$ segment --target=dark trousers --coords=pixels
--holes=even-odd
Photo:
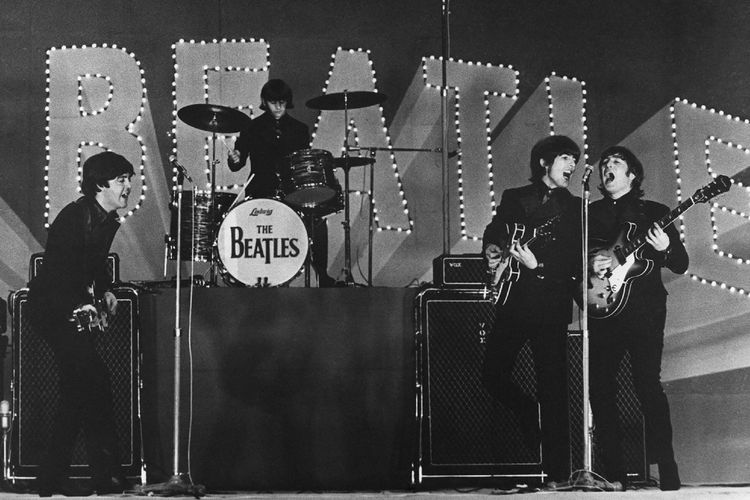
[[[67,323],[55,332],[50,331],[46,338],[54,353],[58,367],[60,392],[60,400],[49,439],[46,455],[41,464],[39,479],[41,485],[53,488],[68,476],[72,450],[79,430],[83,428],[89,462],[95,483],[107,484],[111,477],[120,477],[118,447],[114,419],[111,387],[109,371],[94,347],[92,333],[73,333]]]
[[[591,319],[590,324],[590,400],[593,412],[596,442],[602,451],[603,473],[610,480],[625,480],[622,459],[622,439],[616,401],[617,384],[616,377],[620,363],[627,350],[630,354],[634,387],[645,421],[646,450],[649,463],[669,462],[674,460],[669,406],[660,378],[666,308],[658,305],[650,308],[642,307],[627,309],[617,316],[601,320]]]
[[[567,324],[544,325],[503,321],[498,318],[487,344],[483,373],[483,382],[489,392],[520,419],[524,420],[520,426],[529,425],[528,419],[537,419],[536,403],[513,381],[512,372],[518,354],[526,342],[530,341],[537,378],[537,396],[541,410],[541,433],[543,469],[548,475],[548,480],[565,481],[570,475],[570,450],[567,371]]]

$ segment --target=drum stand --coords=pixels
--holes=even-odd
[[[345,161],[344,170],[345,183],[344,186],[345,195],[344,200],[344,219],[342,222],[344,229],[344,235],[345,257],[344,267],[341,272],[341,278],[339,281],[343,282],[345,286],[357,286],[353,278],[351,271],[351,249],[350,204],[349,181],[349,174],[350,166]],[[348,154],[344,157],[348,159]]]
[[[310,288],[311,284],[311,267],[314,244],[315,224],[314,215],[307,213],[303,213],[303,219],[310,228],[310,233],[308,236],[309,245],[308,246],[308,253],[305,259],[304,266],[304,288]],[[319,281],[320,283],[320,277],[318,277]]]
[[[212,157],[210,171],[210,199],[209,218],[210,224],[209,228],[210,236],[210,241],[215,241],[215,239],[218,227],[216,213],[216,202],[215,198],[216,188],[216,166],[218,162],[216,158],[216,132],[212,132]],[[215,261],[213,251],[208,251],[209,279],[208,284],[212,287],[217,286],[217,281]]]
[[[349,149],[348,142],[349,131],[348,110],[348,92],[345,88],[343,93],[344,129],[344,144],[343,153],[344,163],[343,168],[345,181],[344,190],[345,194],[344,203],[344,219],[342,223],[344,230],[344,235],[345,257],[344,267],[341,272],[341,279],[337,281],[343,282],[344,286],[358,286],[354,281],[351,271],[351,239],[350,214],[349,171],[351,167],[348,161],[349,156],[348,153]]]

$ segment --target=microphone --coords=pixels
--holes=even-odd
[[[174,156],[170,156],[169,158],[171,163],[173,167],[177,169],[179,173],[181,173],[190,183],[194,183],[192,179],[185,168],[180,164],[177,162],[175,157]]]
[[[11,414],[9,402],[6,400],[2,400],[0,403],[0,427],[3,431],[7,431],[10,427]]]
[[[587,184],[590,176],[593,171],[594,167],[590,164],[586,164],[582,179],[582,184]]]

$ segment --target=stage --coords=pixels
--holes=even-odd
[[[236,500],[277,500],[281,499],[302,500],[341,500],[345,499],[368,500],[473,500],[496,498],[500,496],[511,499],[518,498],[528,499],[537,497],[546,500],[570,500],[574,499],[597,500],[611,500],[641,498],[650,498],[668,500],[706,500],[719,499],[738,500],[750,497],[750,486],[736,486],[688,485],[677,491],[663,492],[656,488],[639,489],[622,492],[570,491],[532,491],[524,492],[486,488],[447,489],[423,491],[395,490],[371,491],[301,491],[297,492],[291,491],[265,492],[216,490],[207,492],[206,498]],[[2,492],[2,498],[8,500],[27,500],[32,493]],[[123,496],[138,498],[134,492],[126,492]],[[108,495],[113,498],[118,495]]]
[[[190,351],[186,347],[192,345],[193,407],[190,464],[194,480],[210,489],[305,490],[409,488],[414,436],[414,369],[413,300],[417,289],[380,288],[328,289],[282,288],[270,289],[204,288],[195,290],[191,333],[188,292],[182,291],[182,438],[187,439],[189,426]],[[144,446],[149,481],[171,476],[172,454],[175,290],[165,289],[156,294],[141,294],[141,337]],[[187,470],[186,443],[181,449],[181,470]]]

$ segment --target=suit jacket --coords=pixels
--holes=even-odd
[[[552,218],[557,217],[551,227],[551,237],[531,244],[531,249],[540,265],[537,269],[531,270],[520,264],[520,279],[512,285],[508,301],[498,309],[498,318],[537,324],[569,324],[572,319],[572,297],[577,288],[576,283],[580,278],[582,265],[580,214],[580,198],[572,196],[566,189],[558,188],[550,191],[542,181],[525,186],[504,191],[500,204],[493,219],[485,230],[483,237],[483,248],[492,242],[502,248],[509,243],[508,224],[521,223],[529,230],[542,224]]]
[[[89,303],[88,286],[93,283],[95,293],[99,299],[111,286],[111,279],[108,272],[107,257],[114,237],[120,226],[116,212],[106,213],[94,198],[84,196],[64,207],[49,228],[44,260],[39,273],[30,283],[29,301],[34,311],[44,315],[44,320],[50,325],[66,321],[75,307],[83,303]]]
[[[229,166],[235,171],[240,169],[249,157],[251,170],[256,175],[246,189],[246,195],[253,197],[270,197],[275,195],[280,183],[280,177],[284,172],[284,158],[294,152],[309,148],[310,136],[308,126],[286,114],[277,122],[271,113],[267,112],[252,120],[241,132],[235,147],[240,153],[240,162],[236,167]]]

